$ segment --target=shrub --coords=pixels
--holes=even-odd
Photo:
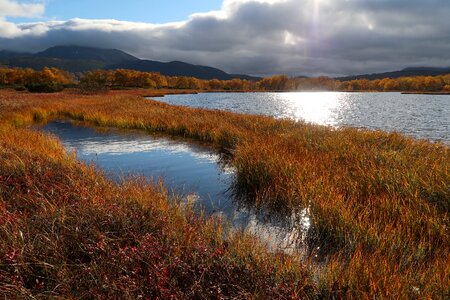
[[[98,82],[91,81],[89,82],[82,82],[78,85],[78,89],[81,94],[94,94],[105,93],[109,91],[109,90],[108,86],[102,83]]]
[[[50,93],[63,91],[64,87],[62,84],[53,82],[48,82],[44,83],[30,83],[25,85],[25,87],[29,92],[36,93]]]
[[[15,88],[14,89],[17,91],[25,91],[28,89],[23,85],[17,85],[13,87]]]

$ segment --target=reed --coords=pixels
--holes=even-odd
[[[408,138],[402,135],[345,128],[335,129],[286,120],[278,120],[268,117],[236,114],[228,112],[173,106],[141,98],[152,91],[116,91],[102,95],[81,95],[66,93],[41,96],[4,90],[0,92],[0,116],[4,123],[20,126],[54,118],[69,118],[97,126],[137,129],[153,134],[158,133],[196,140],[226,152],[236,170],[235,190],[250,204],[283,214],[296,209],[309,208],[313,224],[310,237],[311,265],[309,271],[316,278],[314,292],[316,297],[357,298],[447,298],[449,294],[450,272],[450,238],[449,234],[450,178],[449,171],[450,153],[447,145]],[[293,272],[295,264],[279,266],[279,268]],[[316,254],[321,262],[314,258]]]
[[[294,296],[314,295],[314,289],[304,268],[292,258],[285,258],[283,262],[274,255],[269,253],[252,237],[228,232],[228,227],[217,220],[200,218],[192,209],[169,197],[162,185],[157,183],[151,184],[140,178],[128,178],[120,185],[114,184],[93,168],[79,163],[74,155],[67,155],[58,141],[43,134],[1,125],[0,133],[0,296],[7,298],[49,298],[53,297],[100,298],[106,299],[119,297],[133,299],[141,297],[166,299],[171,298],[220,298],[226,297],[287,298]]]

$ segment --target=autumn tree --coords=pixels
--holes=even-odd
[[[79,88],[82,93],[100,93],[108,91],[111,86],[114,79],[113,73],[110,71],[97,70],[95,71],[90,71],[85,73],[84,76],[80,79]]]
[[[155,84],[157,89],[158,88],[164,88],[168,87],[168,83],[167,78],[159,73],[150,73],[150,78]]]
[[[37,72],[28,73],[25,79],[25,83],[24,84],[27,90],[31,92],[55,92],[62,91],[66,85],[74,82],[73,76],[69,73],[65,71],[54,68],[50,68],[44,67],[41,71]]]
[[[216,79],[211,79],[213,80],[209,80],[207,84],[208,88],[212,90],[219,90],[223,89],[224,85],[224,81],[223,81]]]
[[[286,89],[289,78],[285,75],[277,75],[270,77],[264,78],[258,82],[259,87],[264,90],[282,90]]]
[[[179,77],[175,77],[173,82],[173,86],[171,87],[178,89],[200,89],[202,84],[201,83],[199,79],[191,77],[181,76]]]
[[[373,80],[361,79],[341,82],[337,85],[339,90],[358,91],[370,90],[387,91],[411,91],[426,92],[441,91],[445,90],[446,86],[450,84],[450,74],[446,75],[438,76],[422,76],[410,77],[390,78],[386,78]]]
[[[247,90],[249,87],[248,81],[237,78],[234,79],[225,81],[224,80],[223,89],[227,90],[231,90],[238,91]]]

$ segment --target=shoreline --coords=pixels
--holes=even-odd
[[[422,95],[450,95],[450,92],[414,92],[404,91],[406,92],[401,92],[401,94],[407,94],[405,95],[409,94]]]

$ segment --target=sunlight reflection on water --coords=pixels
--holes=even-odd
[[[346,126],[391,132],[399,132],[417,138],[439,141],[450,144],[450,95],[405,95],[398,93],[357,93],[335,92],[305,92],[263,93],[204,93],[192,95],[168,95],[157,100],[159,101],[177,105],[234,111],[241,113],[269,115],[278,118],[286,118],[304,121],[317,124],[338,127]]]
[[[272,101],[282,101],[285,108],[285,113],[279,117],[286,118],[292,118],[298,121],[301,120],[308,122],[326,125],[337,125],[336,116],[338,110],[343,108],[341,106],[345,105],[345,95],[337,93],[316,93],[318,92],[302,93],[297,93],[282,93],[272,97],[277,97]]]

